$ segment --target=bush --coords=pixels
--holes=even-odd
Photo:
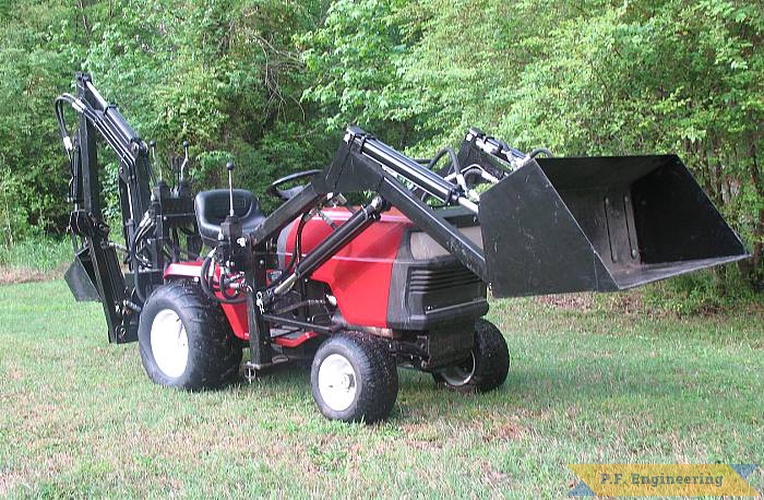
[[[64,238],[60,239],[42,236],[28,238],[7,247],[0,255],[0,266],[28,269],[43,272],[48,272],[62,267],[72,259],[72,248],[70,240]]]
[[[644,290],[643,299],[645,306],[649,309],[661,312],[667,312],[682,316],[697,314],[711,314],[732,309],[741,305],[763,300],[761,294],[755,294],[749,287],[745,286],[743,278],[735,265],[728,265],[716,269],[700,271],[676,277],[647,286]]]

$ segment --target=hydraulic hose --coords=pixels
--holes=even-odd
[[[452,147],[448,146],[438,151],[435,156],[431,159],[427,165],[428,169],[432,170],[441,158],[448,155],[451,161],[451,170],[454,172],[460,172],[459,164],[456,153]]]
[[[204,293],[213,300],[227,304],[238,304],[242,303],[247,299],[244,297],[234,298],[227,296],[221,286],[221,293],[224,297],[219,297],[215,292],[213,286],[214,286],[208,279],[210,268],[214,260],[213,255],[208,255],[203,262],[200,271],[200,284]]]
[[[530,157],[534,158],[540,154],[544,154],[545,156],[550,158],[554,156],[553,155],[551,151],[547,148],[543,147],[539,147],[532,150],[529,154]]]

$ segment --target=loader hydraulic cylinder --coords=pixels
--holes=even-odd
[[[400,176],[413,183],[419,188],[431,195],[446,203],[457,203],[460,194],[457,186],[449,182],[434,172],[423,167],[416,162],[393,149],[371,136],[367,136],[360,128],[350,128],[348,134],[353,134],[352,138],[360,143],[362,152],[380,164],[384,170]]]
[[[275,289],[276,294],[282,293],[290,288],[300,278],[309,276],[317,269],[357,236],[373,222],[379,218],[379,214],[385,208],[385,204],[381,197],[377,196],[371,202],[355,212],[351,217],[324,240],[310,253],[297,263],[293,274],[286,278],[281,286]]]

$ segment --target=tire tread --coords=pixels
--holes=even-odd
[[[398,391],[398,377],[395,359],[382,342],[373,336],[353,333],[336,334],[324,342],[315,355],[311,372],[311,385],[314,398],[320,410],[327,418],[349,422],[357,422],[362,421],[369,424],[384,420],[388,417],[394,406]],[[338,353],[346,357],[357,370],[357,376],[362,379],[359,384],[360,391],[356,400],[348,409],[342,412],[335,412],[324,403],[318,389],[317,376],[321,362],[332,353]]]
[[[223,386],[237,376],[242,356],[242,351],[219,304],[215,303],[206,296],[197,284],[187,282],[173,282],[159,288],[153,292],[144,306],[139,327],[139,342],[142,361],[148,375],[156,384],[177,387],[188,390],[214,389]],[[189,344],[189,355],[188,366],[185,373],[176,379],[167,378],[156,365],[150,349],[150,338],[151,321],[158,310],[172,308],[181,318],[185,325]],[[144,314],[150,315],[144,318]]]
[[[475,323],[474,342],[473,353],[475,357],[475,371],[471,379],[465,385],[455,386],[450,384],[438,373],[432,374],[435,381],[449,389],[461,392],[475,392],[482,393],[491,391],[501,386],[504,382],[508,374],[510,359],[507,344],[500,330],[492,323],[480,317]]]

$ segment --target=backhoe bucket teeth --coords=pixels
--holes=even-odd
[[[748,257],[739,238],[729,227],[676,155],[655,156],[568,158],[547,158],[532,160],[481,195],[479,215],[489,277],[494,296],[501,297],[584,291],[612,291],[626,289],[665,278]]]

